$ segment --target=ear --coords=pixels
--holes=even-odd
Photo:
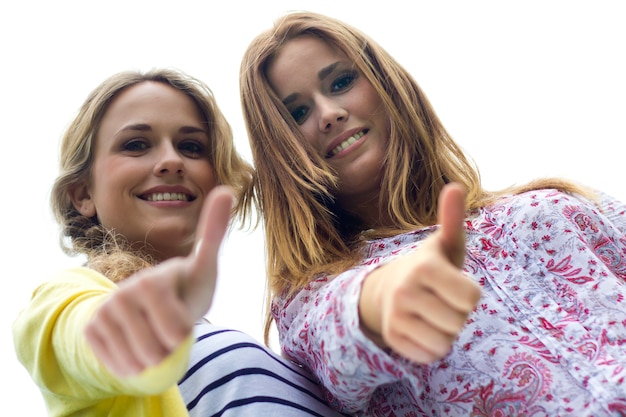
[[[69,189],[68,193],[71,201],[76,210],[84,216],[90,218],[96,216],[96,207],[94,202],[90,194],[90,191],[87,185],[83,182],[76,184]]]

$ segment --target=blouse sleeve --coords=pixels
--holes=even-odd
[[[322,276],[310,283],[290,299],[278,297],[273,302],[272,311],[277,324],[281,346],[285,355],[307,367],[317,376],[331,397],[333,405],[346,412],[355,412],[366,408],[374,392],[382,385],[395,382],[404,378],[414,379],[416,374],[415,365],[394,354],[389,354],[380,348],[362,333],[359,323],[358,302],[363,281],[368,274],[378,265],[371,265],[347,271],[335,277]],[[421,387],[419,381],[413,381],[415,387]]]
[[[38,287],[34,292],[28,305],[19,314],[13,325],[14,344],[18,358],[27,369],[42,392],[50,395],[81,399],[87,402],[122,395],[142,396],[159,394],[172,386],[184,374],[192,341],[191,337],[173,354],[156,367],[150,368],[139,375],[127,378],[118,378],[109,373],[95,357],[84,336],[85,326],[98,308],[116,288],[115,284],[94,271],[84,268],[77,268],[67,271]]]

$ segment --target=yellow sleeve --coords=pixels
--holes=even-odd
[[[121,379],[109,373],[95,357],[84,336],[84,328],[97,309],[117,287],[114,283],[95,271],[85,268],[76,268],[65,271],[36,289],[29,303],[19,314],[13,325],[13,336],[17,355],[43,393],[47,401],[77,401],[79,409],[104,399],[122,395],[139,396],[156,395],[175,385],[185,373],[192,343],[192,335],[171,355],[160,364],[134,377]]]

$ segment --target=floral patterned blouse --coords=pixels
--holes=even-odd
[[[626,416],[626,206],[602,193],[595,202],[552,190],[541,190],[503,198],[497,204],[471,212],[466,221],[466,254],[464,272],[482,286],[481,299],[447,356],[431,365],[416,365],[391,352],[381,350],[360,331],[357,307],[361,284],[368,273],[379,265],[418,247],[437,226],[370,242],[362,265],[334,277],[320,276],[290,299],[278,297],[273,300],[272,309],[284,354],[312,370],[326,387],[330,399],[340,409],[361,416],[550,416]]]

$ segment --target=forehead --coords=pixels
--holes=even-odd
[[[303,35],[292,39],[283,44],[267,67],[267,76],[271,86],[281,97],[290,93],[288,90],[295,88],[303,82],[319,81],[325,75],[323,70],[329,66],[338,62],[348,62],[347,56],[341,51],[322,39],[307,35]]]
[[[105,112],[105,117],[110,113],[116,113],[120,110],[125,111],[131,110],[136,111],[143,109],[154,108],[166,108],[182,106],[182,110],[193,114],[200,113],[194,100],[186,94],[179,90],[167,84],[153,81],[144,81],[124,89],[114,98]]]
[[[105,111],[99,130],[115,129],[130,123],[150,123],[193,124],[201,125],[203,119],[199,107],[193,99],[178,89],[163,83],[151,81],[145,81],[127,88],[116,96]]]

